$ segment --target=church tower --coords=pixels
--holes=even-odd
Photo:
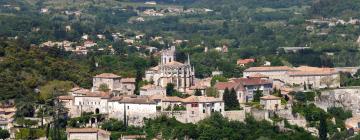
[[[175,46],[170,47],[172,48],[166,50],[162,52],[161,59],[161,63],[164,64],[171,63],[169,62],[175,61],[176,57],[175,59],[175,50],[176,52]]]

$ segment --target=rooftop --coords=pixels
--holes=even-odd
[[[265,71],[289,71],[293,69],[287,66],[263,66],[261,67],[251,67],[245,70],[245,72],[255,72],[260,71],[258,72]]]
[[[255,62],[255,59],[238,59],[237,62],[238,66],[240,64],[246,64],[250,63]]]
[[[279,100],[282,98],[275,96],[271,95],[267,95],[267,96],[260,97],[260,99],[265,100]]]
[[[122,77],[115,74],[111,73],[104,73],[94,76],[94,78],[112,78],[110,79],[116,78],[120,78]]]
[[[121,79],[121,82],[124,83],[135,83],[136,79],[135,81],[135,78],[125,78]]]

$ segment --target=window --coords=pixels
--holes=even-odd
[[[193,103],[192,102],[191,107],[198,107],[198,104],[197,103]]]
[[[212,109],[211,112],[214,112],[214,109]]]
[[[205,109],[203,109],[203,113],[205,113]]]
[[[129,106],[126,107],[129,109]]]
[[[219,111],[220,112],[222,112],[221,108]]]
[[[194,114],[194,111],[192,111],[192,114]]]

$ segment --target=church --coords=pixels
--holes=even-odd
[[[176,51],[175,46],[172,46],[171,48],[163,51],[161,55],[160,65],[151,68],[145,72],[145,77],[147,81],[153,82],[156,86],[166,87],[168,83],[170,83],[174,84],[175,88],[176,89],[181,92],[186,92],[190,87],[195,85],[194,84],[195,72],[194,67],[191,67],[189,55],[187,61],[183,63],[176,61],[176,54],[175,56]]]

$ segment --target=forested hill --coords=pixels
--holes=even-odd
[[[326,17],[330,18],[332,17],[336,17],[351,18],[349,17],[356,18],[360,18],[360,0],[316,0],[313,4],[311,10],[311,14],[318,16]]]

